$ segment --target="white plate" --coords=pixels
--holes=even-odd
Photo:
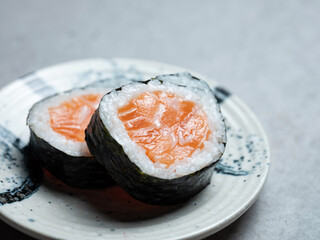
[[[218,166],[212,178],[211,184],[195,197],[184,204],[178,206],[164,207],[146,205],[131,198],[117,186],[104,190],[80,190],[68,187],[60,183],[46,173],[45,178],[38,190],[26,197],[18,193],[25,192],[28,169],[24,166],[23,155],[19,149],[28,143],[29,132],[25,123],[29,108],[37,101],[51,94],[86,85],[102,79],[131,77],[139,79],[146,79],[160,74],[180,72],[189,70],[169,65],[150,61],[127,59],[115,59],[109,60],[93,59],[66,63],[27,74],[0,91],[0,218],[19,230],[36,238],[55,239],[193,239],[206,237],[216,232],[230,224],[245,212],[255,201],[266,179],[269,167],[269,148],[266,135],[258,121],[246,105],[223,88],[219,88],[217,83],[191,71],[191,73],[206,80],[216,91],[221,100],[221,107],[228,129],[228,144],[222,162]],[[5,203],[8,196],[15,202]],[[19,197],[24,200],[17,201]]]

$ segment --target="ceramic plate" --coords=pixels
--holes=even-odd
[[[189,70],[193,75],[205,79],[212,87],[221,105],[221,109],[226,121],[228,133],[228,143],[221,162],[217,165],[210,184],[199,194],[184,204],[168,207],[162,207],[147,205],[133,199],[118,187],[101,190],[80,190],[66,186],[45,172],[43,180],[40,170],[31,168],[24,155],[23,147],[28,143],[29,132],[26,122],[28,111],[34,103],[49,95],[76,87],[85,86],[101,80],[116,79],[122,80],[127,78],[146,79],[157,75],[186,71],[186,69],[156,62],[130,59],[113,59],[109,60],[93,59],[62,64],[27,74],[0,91],[0,216],[2,220],[21,231],[36,238],[49,239],[192,239],[203,238],[216,232],[230,224],[245,212],[255,201],[266,179],[269,167],[269,149],[266,136],[259,122],[245,104],[217,83]]]

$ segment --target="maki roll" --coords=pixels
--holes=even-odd
[[[29,148],[32,155],[46,169],[56,177],[68,185],[73,187],[84,188],[100,188],[115,184],[110,177],[105,168],[95,160],[89,151],[85,139],[85,129],[89,122],[92,115],[98,106],[101,98],[107,91],[106,89],[96,88],[85,88],[81,89],[76,89],[51,96],[35,104],[30,110],[27,120],[27,124],[30,129],[30,135]]]
[[[205,82],[194,77],[187,73],[164,75],[145,81],[131,83],[109,92],[102,98],[99,107],[93,115],[86,131],[86,141],[91,152],[97,161],[103,164],[117,184],[133,197],[146,203],[160,205],[168,205],[180,203],[187,200],[197,194],[210,183],[214,167],[224,152],[226,141],[225,125],[218,105],[211,89]]]

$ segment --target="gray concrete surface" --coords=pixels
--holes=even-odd
[[[271,169],[268,180],[256,203],[238,220],[228,227],[207,239],[320,239],[320,123],[320,97],[318,93],[320,89],[320,1],[208,1],[109,1],[96,0],[92,1],[50,0],[35,1],[15,0],[8,1],[0,0],[0,87],[4,86],[25,73],[50,65],[71,60],[98,57],[108,58],[115,57],[125,57],[147,59],[164,62],[192,69],[217,80],[247,103],[260,120],[269,137],[272,156]],[[0,223],[0,234],[8,239],[32,239],[13,229],[4,223]]]

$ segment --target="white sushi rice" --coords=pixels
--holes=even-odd
[[[40,138],[46,141],[52,146],[57,149],[71,156],[92,156],[88,149],[86,142],[81,142],[77,141],[69,140],[64,136],[52,130],[50,121],[51,121],[50,115],[48,109],[58,107],[63,103],[70,100],[74,97],[89,94],[104,94],[111,90],[106,88],[105,89],[97,88],[88,88],[84,89],[76,89],[49,97],[35,104],[30,111],[27,119],[27,123],[34,133]]]
[[[177,86],[177,77],[166,76],[160,79],[167,80],[162,82],[157,80],[151,81],[147,84],[139,83],[134,83],[124,86],[121,91],[114,91],[104,96],[100,104],[99,111],[100,117],[105,126],[113,138],[123,147],[124,151],[131,161],[137,165],[144,173],[153,176],[166,179],[172,179],[193,173],[209,165],[219,159],[224,151],[224,143],[226,140],[224,123],[216,101],[205,82],[199,81],[190,81],[191,76],[188,74],[180,74],[178,80],[181,85],[186,85],[189,87]],[[158,90],[172,93],[182,98],[193,102],[202,108],[207,117],[208,124],[211,132],[208,141],[204,141],[204,148],[200,150],[196,150],[191,157],[187,157],[181,160],[177,160],[168,167],[164,164],[158,162],[154,163],[147,157],[143,148],[131,140],[122,122],[118,117],[118,109],[128,104],[130,100],[137,97],[144,92],[153,92]]]

